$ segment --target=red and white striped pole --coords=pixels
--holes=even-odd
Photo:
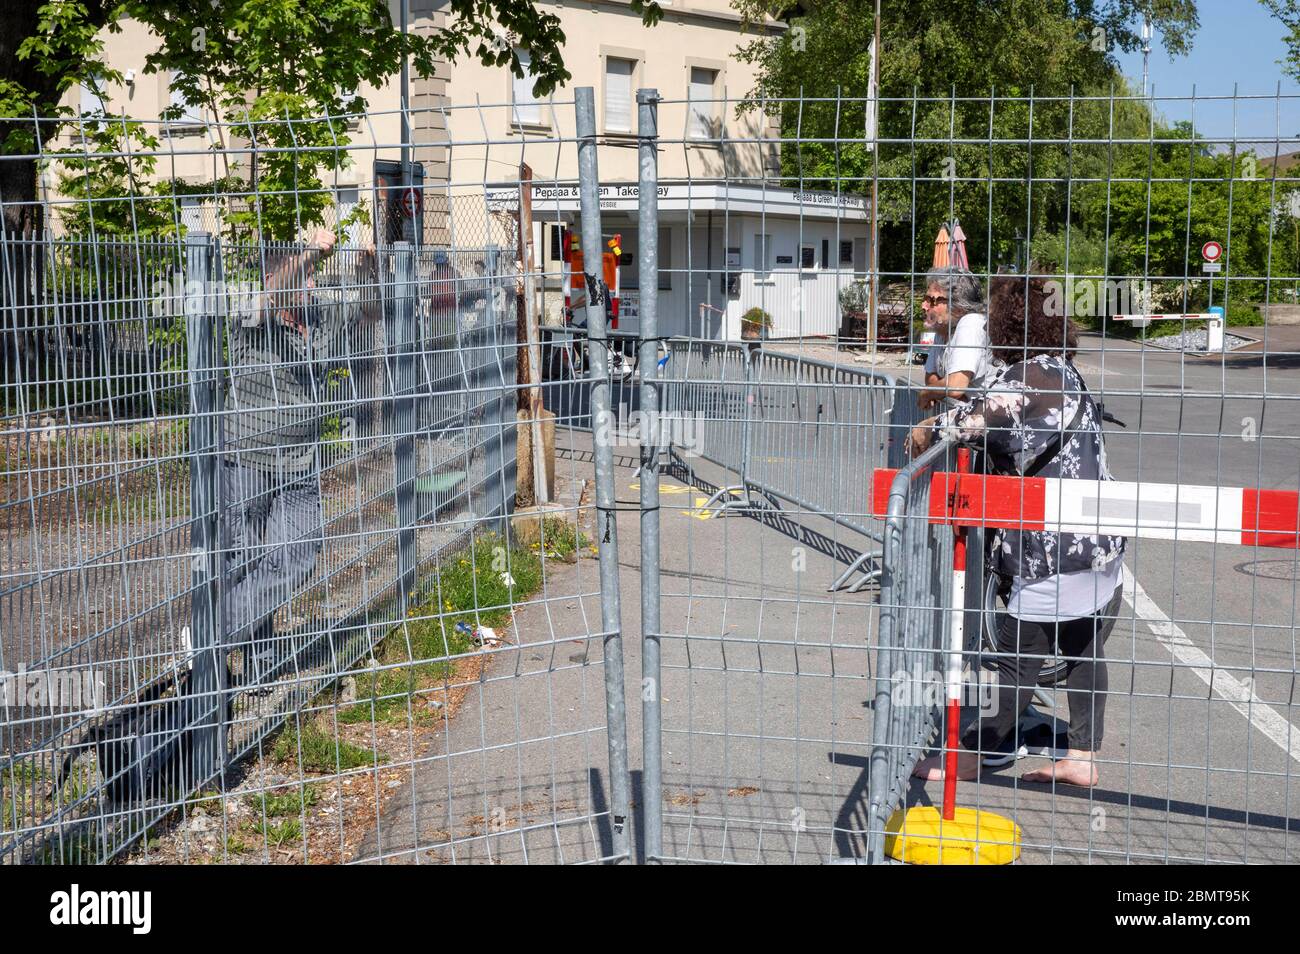
[[[953,582],[949,648],[946,664],[946,745],[944,774],[943,819],[951,822],[955,816],[959,728],[961,701],[962,652],[964,647],[964,615],[967,557],[967,531],[965,527],[954,524]],[[959,475],[970,474],[970,449],[960,447],[957,452],[957,471]],[[958,475],[957,484],[959,489],[962,477]]]

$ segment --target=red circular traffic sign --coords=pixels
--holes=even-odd
[[[1222,246],[1219,242],[1211,240],[1204,243],[1202,247],[1202,255],[1204,260],[1208,262],[1215,262],[1222,256],[1223,250]]]
[[[407,217],[414,218],[420,213],[422,205],[422,199],[421,192],[415,188],[408,188],[403,193],[401,197],[401,206],[404,213]]]

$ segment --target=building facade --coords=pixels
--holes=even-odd
[[[572,79],[548,98],[534,96],[532,80],[470,58],[440,65],[433,77],[410,76],[409,154],[422,170],[419,240],[469,255],[493,245],[513,258],[520,164],[527,163],[534,179],[532,236],[543,322],[562,321],[561,229],[579,227],[573,89],[587,85],[595,89],[603,234],[622,236],[623,329],[635,330],[641,284],[648,279],[637,274],[637,89],[654,88],[659,96],[660,333],[737,338],[742,314],[755,307],[768,313],[774,337],[836,334],[839,320],[837,293],[867,270],[870,214],[863,196],[786,188],[778,177],[780,126],[761,107],[739,112],[736,106],[754,85],[755,69],[735,56],[760,31],[782,31],[784,24],[769,22],[746,31],[726,0],[668,0],[661,23],[647,29],[625,0],[538,3],[538,7],[559,17],[567,39],[563,59]],[[143,73],[144,58],[158,43],[141,25],[128,23],[120,33],[104,33],[105,57],[126,75],[127,82],[69,94],[69,106],[151,121],[168,107],[180,107],[183,118],[159,126],[162,144],[156,176],[200,185],[242,169],[248,145],[232,130],[175,98],[168,75]],[[350,163],[328,182],[336,215],[344,218],[359,204],[368,205],[372,222],[393,209],[393,195],[376,194],[377,168],[398,161],[403,136],[397,78],[378,89],[359,89],[368,111],[351,125]],[[220,229],[221,204],[198,195],[178,200],[178,215],[185,228]],[[445,17],[446,0],[409,0],[408,28],[418,33],[437,30]],[[397,0],[391,0],[393,21],[401,22]],[[355,225],[356,239],[375,226]],[[498,43],[514,42],[503,30]]]

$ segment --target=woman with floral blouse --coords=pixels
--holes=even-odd
[[[989,531],[987,566],[1010,583],[1008,606],[998,625],[998,707],[994,715],[980,718],[963,736],[958,761],[958,778],[977,778],[981,754],[994,752],[1016,731],[1019,717],[1030,704],[1044,658],[1057,654],[1067,662],[1066,683],[1070,714],[1068,754],[1048,767],[1025,773],[1023,781],[1096,785],[1099,778],[1096,760],[1102,741],[1107,688],[1103,643],[1114,625],[1122,593],[1121,577],[1125,541],[1122,537],[999,528]],[[936,435],[982,451],[990,473],[1109,481],[1100,413],[1072,360],[1078,346],[1077,330],[1067,317],[1051,315],[1044,281],[1000,275],[990,286],[989,333],[995,355],[1006,363],[980,399],[924,421],[914,429],[909,441],[913,455],[924,451]],[[937,756],[920,761],[913,774],[928,779],[943,778],[942,758]]]

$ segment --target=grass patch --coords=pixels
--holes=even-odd
[[[344,740],[335,738],[314,721],[304,721],[299,728],[290,724],[279,736],[271,749],[271,756],[276,761],[301,766],[302,770],[330,774],[385,762],[386,758],[369,749],[354,745]]]
[[[99,506],[92,518],[101,523],[138,522],[144,520],[160,520],[190,516],[189,483],[179,484],[174,482],[174,478],[168,477],[160,494],[155,488],[147,488],[141,493],[133,495],[114,496]]]
[[[445,682],[452,674],[455,658],[475,650],[475,629],[483,625],[496,629],[509,623],[513,606],[541,587],[543,553],[556,556],[572,553],[590,541],[560,518],[548,518],[543,530],[543,542],[527,548],[509,545],[504,537],[494,534],[481,535],[470,548],[449,558],[430,581],[424,584],[405,624],[394,628],[375,653],[376,660],[387,668],[358,673],[358,699],[339,711],[339,721],[352,724],[374,721],[407,723],[409,709],[418,724],[427,724],[438,718],[422,704],[420,694]]]
[[[543,553],[547,556],[567,559],[576,552],[587,550],[594,552],[595,548],[593,542],[574,525],[559,517],[549,516],[543,519],[540,541],[532,545],[531,550],[536,553]]]
[[[281,847],[290,842],[301,841],[303,832],[301,823],[298,819],[288,818],[274,824],[267,822],[257,825],[257,829],[263,836],[271,847]]]
[[[274,794],[264,792],[245,797],[245,801],[251,808],[267,817],[297,817],[320,800],[319,789],[313,785],[307,785],[300,789]]]
[[[234,834],[226,835],[225,844],[226,853],[233,855],[237,855],[246,853],[250,847],[243,839]]]

